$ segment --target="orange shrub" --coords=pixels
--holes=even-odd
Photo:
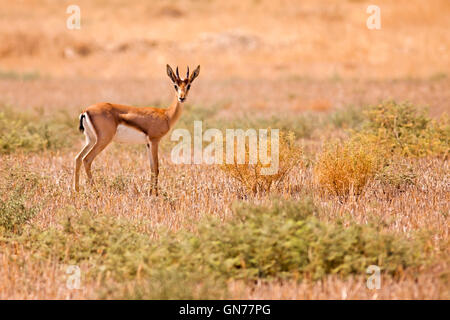
[[[351,194],[359,195],[369,180],[373,178],[376,173],[382,166],[382,157],[380,152],[370,144],[360,144],[350,140],[342,143],[332,143],[326,146],[319,158],[314,168],[314,172],[315,178],[319,186],[325,191],[332,194],[345,197]]]
[[[300,147],[296,145],[295,136],[292,132],[285,133],[287,132],[279,131],[279,163],[277,172],[270,175],[263,175],[261,172],[261,168],[270,167],[270,164],[262,164],[258,156],[257,164],[249,164],[249,146],[248,141],[245,142],[246,154],[244,164],[237,164],[237,159],[236,148],[235,148],[234,164],[221,164],[221,169],[241,183],[245,188],[246,190],[255,194],[259,192],[266,192],[270,191],[272,187],[278,185],[287,175],[290,170],[300,163],[302,152]],[[271,142],[268,138],[268,154],[271,155]],[[268,131],[270,137],[270,128]]]

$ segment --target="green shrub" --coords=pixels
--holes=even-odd
[[[328,274],[348,275],[354,273],[363,274],[368,265],[375,264],[380,266],[384,271],[393,273],[407,267],[417,265],[423,261],[423,244],[397,235],[380,233],[375,227],[366,225],[352,225],[348,226],[324,223],[318,220],[314,215],[317,210],[311,200],[307,199],[297,203],[287,202],[279,202],[270,207],[255,207],[251,205],[241,205],[235,208],[237,218],[224,225],[216,224],[205,225],[200,230],[198,237],[190,237],[179,243],[183,246],[179,249],[187,256],[197,256],[203,265],[212,270],[218,271],[226,277],[252,279],[270,277],[279,277],[302,278],[306,276],[318,279]]]
[[[25,201],[30,193],[33,193],[39,184],[39,180],[38,176],[18,166],[8,167],[0,166],[0,234],[7,232],[21,233],[23,226],[37,213],[37,207],[27,207]]]
[[[34,152],[45,150],[53,150],[71,146],[74,137],[76,132],[76,125],[75,121],[67,120],[71,117],[66,113],[57,113],[53,118],[42,118],[38,115],[25,113],[18,113],[9,108],[2,108],[0,111],[0,154],[8,154],[20,150]]]
[[[87,212],[66,221],[64,229],[49,228],[45,231],[30,227],[29,232],[15,239],[33,252],[36,258],[56,257],[63,263],[77,264],[86,262],[93,266],[87,275],[102,276],[110,275],[118,283],[129,283],[136,280],[144,280],[136,290],[121,291],[123,297],[151,296],[150,291],[155,289],[159,297],[165,296],[164,291],[179,297],[191,297],[179,285],[177,290],[182,290],[175,295],[163,282],[184,284],[198,293],[200,289],[198,279],[205,279],[206,290],[230,279],[290,278],[299,279],[306,277],[318,279],[329,274],[347,275],[352,274],[364,274],[366,267],[372,264],[378,265],[385,271],[393,274],[408,267],[414,267],[427,260],[424,242],[399,235],[382,233],[374,226],[352,224],[347,226],[322,222],[315,217],[318,210],[310,199],[297,202],[285,202],[275,201],[270,207],[241,204],[234,207],[235,217],[224,223],[217,220],[209,220],[201,223],[197,233],[181,231],[164,235],[158,240],[151,240],[128,224],[103,216],[93,217]],[[158,289],[152,288],[147,281],[163,277],[165,281],[153,283]]]
[[[46,230],[31,229],[29,233],[23,236],[27,238],[26,245],[33,250],[37,250],[37,254],[46,257],[54,257],[64,263],[75,264],[85,261],[95,264],[96,268],[90,270],[96,275],[104,275],[108,272],[112,272],[120,279],[127,279],[136,275],[139,267],[147,255],[147,247],[150,243],[144,235],[140,234],[130,225],[105,216],[94,217],[88,212],[81,212],[80,216],[70,216],[65,219],[63,230],[50,228]]]
[[[11,232],[20,233],[24,224],[30,220],[36,213],[36,208],[29,208],[25,206],[23,197],[17,193],[13,193],[13,195],[9,199],[4,201],[0,199],[0,234],[7,232]]]
[[[41,76],[39,73],[34,71],[21,73],[13,71],[0,70],[0,79],[7,79],[25,81],[35,80],[40,78]]]
[[[337,128],[352,129],[356,129],[360,127],[364,121],[364,112],[365,108],[357,108],[352,106],[350,107],[344,108],[337,110],[330,114],[326,117],[326,121],[330,123],[333,127]]]
[[[448,116],[444,115],[437,121],[430,119],[426,114],[426,110],[421,110],[408,103],[397,103],[394,101],[389,101],[384,103],[371,107],[365,112],[367,119],[362,128],[354,135],[353,139],[362,143],[366,140],[376,140],[381,147],[387,149],[393,154],[397,154],[405,156],[415,156],[419,157],[433,155],[447,156],[450,149],[450,122]]]
[[[0,165],[0,194],[6,195],[11,194],[15,195],[26,196],[30,193],[33,193],[40,183],[45,178],[41,177],[25,168],[20,164],[16,164],[9,167],[7,163],[4,167]]]

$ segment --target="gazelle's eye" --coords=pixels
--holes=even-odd
[[[191,86],[190,83],[187,87],[187,90],[189,90]]]
[[[176,85],[174,85],[175,90],[178,90],[178,86]]]

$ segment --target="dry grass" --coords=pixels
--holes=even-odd
[[[382,31],[370,31],[365,28],[366,5],[358,1],[282,1],[198,1],[182,0],[174,2],[111,1],[107,6],[99,2],[79,0],[83,18],[81,31],[68,31],[65,27],[67,1],[42,5],[36,1],[8,2],[0,0],[3,11],[0,23],[0,113],[7,109],[26,113],[28,127],[14,121],[14,131],[32,128],[26,142],[0,155],[0,208],[8,215],[0,237],[0,299],[76,299],[148,297],[152,288],[143,276],[121,281],[108,274],[101,277],[90,276],[92,264],[81,262],[82,280],[80,291],[66,289],[65,261],[53,256],[37,259],[35,253],[19,243],[6,242],[32,226],[43,233],[53,228],[63,230],[65,218],[79,219],[84,209],[99,218],[124,221],[135,227],[136,232],[152,241],[161,240],[161,228],[174,232],[198,232],[199,220],[216,218],[225,225],[233,217],[232,204],[241,200],[249,204],[271,204],[274,197],[296,201],[308,194],[320,208],[316,216],[321,222],[346,226],[353,224],[373,224],[385,233],[408,237],[422,237],[433,253],[430,265],[404,270],[394,276],[383,273],[380,290],[366,289],[367,274],[327,275],[316,282],[309,278],[252,282],[231,280],[224,284],[196,278],[182,280],[167,273],[166,283],[193,288],[194,296],[181,291],[171,297],[221,297],[224,289],[228,298],[244,299],[449,299],[449,162],[445,157],[397,158],[394,166],[381,171],[365,183],[364,192],[343,198],[320,191],[315,183],[313,164],[326,142],[333,138],[347,138],[349,128],[358,128],[363,115],[360,109],[387,99],[408,100],[419,106],[427,105],[433,119],[450,110],[450,63],[449,2],[444,0],[422,1],[380,1],[382,13]],[[178,125],[192,129],[192,119],[204,118],[205,126],[216,125],[221,128],[249,116],[258,120],[254,125],[268,127],[276,116],[278,126],[300,132],[304,166],[292,169],[275,190],[255,195],[245,192],[240,184],[217,167],[205,165],[174,165],[170,160],[171,141],[165,137],[161,158],[160,197],[148,195],[150,177],[145,148],[112,145],[94,161],[93,166],[96,188],[86,186],[83,179],[80,194],[71,191],[73,158],[82,146],[82,136],[69,129],[63,134],[67,139],[50,148],[44,146],[49,140],[33,140],[34,136],[65,126],[71,118],[75,125],[79,110],[100,100],[137,105],[167,105],[173,92],[163,71],[166,63],[182,65],[202,64],[202,72],[188,99],[189,107]],[[17,138],[3,120],[0,137]],[[15,220],[10,218],[15,211],[24,213]],[[63,109],[67,118],[54,117]],[[52,125],[48,131],[41,130],[46,123]]]
[[[293,282],[269,283],[258,283],[252,286],[243,286],[242,283],[233,283],[229,286],[237,299],[276,299],[315,300],[319,299],[324,300],[332,299],[341,300],[367,299],[368,300],[395,300],[399,299],[403,300],[420,299],[441,299],[448,296],[448,288],[443,280],[435,277],[435,271],[418,275],[405,274],[401,279],[393,279],[389,277],[381,277],[381,290],[368,290],[366,286],[367,277],[356,277],[344,280],[333,276],[319,282],[305,281],[301,283]],[[442,265],[441,269],[448,268],[448,265]]]

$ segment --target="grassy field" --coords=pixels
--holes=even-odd
[[[365,1],[187,1],[77,1],[81,9],[81,30],[67,30],[65,9],[71,2],[36,1],[10,2],[0,1],[3,9],[0,15],[0,299],[164,299],[177,298],[286,299],[450,299],[449,281],[450,125],[450,28],[448,1],[380,1],[382,30],[367,30]],[[174,92],[164,70],[166,63],[182,67],[202,64],[201,74],[193,85],[183,114],[176,127],[193,130],[193,120],[203,120],[204,128],[278,128],[295,134],[295,143],[284,151],[289,173],[269,190],[254,192],[233,175],[232,169],[214,165],[180,165],[171,163],[170,152],[175,144],[168,135],[162,141],[160,161],[160,196],[150,196],[150,171],[145,147],[112,144],[92,164],[97,186],[88,187],[83,172],[79,194],[72,191],[73,160],[85,138],[77,131],[79,111],[91,104],[104,101],[141,106],[168,106]],[[368,265],[381,267],[381,287],[377,291],[366,288]],[[80,267],[80,289],[67,288],[69,264]]]

